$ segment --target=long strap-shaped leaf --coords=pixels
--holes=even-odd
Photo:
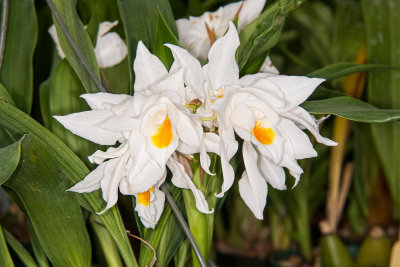
[[[31,133],[41,140],[43,143],[47,144],[48,151],[56,160],[60,167],[67,173],[71,183],[75,183],[83,179],[89,172],[87,168],[73,152],[53,134],[29,116],[18,109],[7,103],[0,101],[0,125],[8,129],[17,134]],[[135,256],[132,250],[124,228],[123,222],[117,207],[113,207],[100,217],[102,221],[114,239],[127,266],[138,266]],[[100,193],[98,191],[90,193],[79,195],[81,205],[90,210],[99,211],[103,209],[104,202]]]

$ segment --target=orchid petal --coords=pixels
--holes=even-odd
[[[326,80],[318,78],[310,78],[303,76],[292,76],[278,75],[274,75],[267,78],[270,81],[276,84],[285,95],[288,102],[287,111],[295,107],[304,102],[314,91],[316,87],[320,84]]]
[[[286,138],[289,142],[288,143],[290,144],[296,159],[301,159],[315,157],[317,156],[317,152],[314,149],[312,144],[309,139],[307,135],[302,131],[291,121],[287,119],[282,119],[279,125],[281,132]]]
[[[133,97],[129,95],[119,94],[114,94],[108,93],[101,92],[97,93],[83,94],[80,97],[84,99],[92,110],[100,109],[109,109],[111,104],[112,105],[116,105],[117,106],[122,104],[123,102],[128,101],[133,99]]]
[[[112,67],[118,64],[123,61],[126,57],[128,52],[127,48],[124,42],[118,34],[114,32],[106,34],[98,39],[96,45],[95,49],[94,49],[97,61],[100,68],[107,68]]]
[[[184,49],[174,45],[166,44],[167,47],[170,48],[176,63],[178,67],[178,65],[185,70],[184,73],[184,80],[186,85],[197,91],[200,98],[204,101],[205,95],[203,88],[204,81],[202,73],[202,69],[199,61],[191,55]]]
[[[70,114],[65,116],[54,116],[62,125],[73,133],[82,137],[88,140],[96,143],[102,145],[114,145],[116,141],[123,137],[121,132],[112,131],[101,128],[101,123],[106,120],[113,116],[112,112],[108,110],[91,110],[93,111],[88,111]]]
[[[258,17],[261,12],[262,11],[265,4],[266,0],[248,0],[243,2],[243,6],[241,8],[238,19],[238,25],[239,31],[241,30],[248,24]]]
[[[301,107],[297,107],[286,113],[281,114],[281,116],[289,119],[293,121],[297,124],[303,126],[311,132],[314,136],[318,142],[328,146],[336,146],[338,143],[331,140],[320,135],[318,127],[315,121],[309,113],[302,108]]]
[[[267,189],[267,184],[260,172],[257,165],[257,153],[253,147],[252,143],[248,141],[244,141],[243,146],[243,158],[246,169],[239,181],[239,191],[242,198],[247,205],[252,211],[257,219],[263,220],[263,210],[266,204],[268,188]]]
[[[239,79],[239,69],[236,60],[235,56],[236,50],[240,43],[238,35],[236,28],[232,22],[230,22],[228,30],[224,37],[222,37],[215,42],[211,48],[209,52],[209,63],[205,66],[207,66],[207,75],[211,83],[212,88],[216,90],[225,86],[232,84],[236,84]]]
[[[167,163],[168,168],[170,169],[173,175],[172,180],[171,180],[174,185],[180,188],[189,189],[192,191],[195,199],[197,209],[201,212],[206,214],[210,214],[214,212],[214,208],[210,211],[206,200],[203,194],[200,190],[196,188],[189,176],[187,174],[182,164],[173,157],[171,157]]]
[[[106,164],[107,163],[101,164],[95,169],[86,176],[83,180],[76,184],[72,187],[67,190],[79,193],[87,193],[100,189],[101,185],[101,180],[102,180],[104,176],[104,172]]]
[[[56,46],[56,48],[57,52],[61,59],[64,59],[65,57],[65,55],[60,45],[60,43],[58,39],[56,28],[54,24],[48,29],[48,31],[52,38]]]
[[[163,63],[155,56],[151,54],[144,44],[140,41],[138,44],[136,57],[134,63],[135,80],[134,87],[136,93],[142,91],[148,87],[155,84],[165,78],[169,74]]]
[[[285,173],[282,167],[277,165],[273,163],[268,159],[260,154],[259,159],[259,164],[258,162],[259,169],[261,173],[268,183],[269,184],[276,189],[281,190],[286,190],[285,179]]]
[[[104,171],[104,177],[101,181],[101,186],[103,199],[107,202],[107,204],[104,210],[100,212],[97,212],[97,214],[102,214],[110,208],[115,205],[118,199],[118,188],[121,180],[125,171],[124,164],[125,166],[127,158],[128,154],[125,157],[112,159],[103,164],[106,164]]]
[[[97,39],[101,38],[101,37],[107,33],[113,28],[118,25],[118,21],[111,22],[107,21],[104,21],[99,24]]]

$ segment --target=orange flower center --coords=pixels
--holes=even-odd
[[[153,188],[151,188],[147,191],[142,193],[138,193],[137,196],[137,202],[142,205],[146,207],[150,204],[150,191],[153,192]]]
[[[161,149],[168,146],[172,141],[173,137],[172,127],[168,115],[166,115],[166,117],[162,124],[161,124],[157,130],[157,133],[151,136],[151,141],[154,146],[160,149]]]
[[[256,120],[254,128],[252,132],[252,133],[256,138],[259,142],[265,145],[272,144],[274,140],[276,134],[272,128],[265,128],[262,123],[263,122],[257,121]]]

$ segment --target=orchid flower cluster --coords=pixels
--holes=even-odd
[[[161,184],[165,182],[168,168],[172,174],[171,182],[177,187],[192,190],[199,212],[212,213],[203,192],[196,188],[182,159],[191,160],[194,154],[199,153],[201,168],[210,175],[214,175],[210,170],[210,152],[219,155],[223,177],[222,189],[214,194],[220,198],[228,191],[234,182],[235,172],[229,161],[237,154],[239,143],[236,136],[243,141],[242,150],[245,169],[239,181],[240,195],[258,219],[262,219],[268,191],[267,184],[281,190],[285,189],[285,167],[294,178],[296,186],[303,171],[296,160],[317,156],[312,144],[302,129],[308,129],[320,143],[333,147],[336,143],[320,135],[315,119],[300,106],[324,79],[279,75],[268,59],[263,69],[269,71],[240,77],[235,54],[240,43],[237,29],[232,20],[238,16],[238,30],[242,28],[260,13],[266,1],[260,0],[234,3],[211,13],[206,13],[201,17],[177,21],[181,43],[187,48],[166,44],[173,54],[174,60],[170,70],[139,41],[134,65],[135,79],[133,96],[106,93],[86,94],[82,95],[92,110],[55,118],[73,133],[101,145],[111,146],[105,151],[98,150],[88,159],[99,166],[69,190],[84,193],[100,189],[107,204],[102,213],[116,204],[119,190],[123,194],[136,196],[136,210],[145,228],[154,228],[163,211],[165,198],[164,192],[160,190]],[[209,62],[203,66],[201,64],[207,57]]]

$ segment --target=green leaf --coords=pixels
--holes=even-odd
[[[285,16],[297,6],[300,1],[294,0],[279,0],[268,6],[264,12],[240,31],[239,35],[241,44],[238,49],[238,64],[241,71],[245,70],[248,65],[250,65],[260,57],[264,57],[268,50],[275,46],[279,39],[285,20]]]
[[[87,168],[71,150],[53,134],[26,114],[9,104],[4,102],[0,101],[0,124],[14,133],[22,135],[26,133],[31,133],[46,145],[48,153],[54,158],[58,165],[63,171],[71,183],[76,183],[83,179],[89,172]],[[106,227],[112,235],[127,266],[138,266],[127,236],[125,230],[118,208],[115,206],[105,213],[99,216]],[[87,209],[93,211],[100,211],[105,207],[104,202],[99,191],[85,194],[77,194],[81,205]]]
[[[118,5],[124,27],[126,40],[128,49],[128,61],[130,69],[130,88],[133,88],[133,64],[136,53],[136,49],[138,41],[142,41],[150,51],[152,51],[155,39],[154,31],[156,31],[157,21],[157,13],[160,12],[174,35],[177,36],[177,30],[174,17],[168,0],[152,0],[142,1],[118,0]]]
[[[17,167],[20,160],[21,148],[21,143],[23,139],[22,137],[19,141],[0,149],[0,163],[1,161],[0,170],[0,185],[1,185],[9,179]]]
[[[15,104],[11,96],[5,87],[1,84],[0,85],[0,99],[3,101],[9,102],[10,104],[15,105]]]
[[[301,106],[305,109],[312,114],[331,114],[335,115],[354,121],[368,123],[379,123],[391,121],[400,119],[400,109],[380,109],[370,104],[354,98],[346,96],[341,97],[336,97],[328,99],[323,100],[309,101],[305,101]]]
[[[0,78],[1,83],[5,86],[18,107],[27,113],[30,113],[33,96],[33,54],[37,39],[37,21],[34,2],[33,0],[14,0],[9,2],[7,30],[6,31],[4,57],[1,65]]]
[[[180,45],[178,40],[169,27],[166,22],[160,11],[159,11],[157,15],[157,22],[156,35],[153,53],[161,60],[168,69],[170,68],[174,60],[172,53],[169,48],[163,45],[167,43],[176,45]]]
[[[63,21],[66,25],[75,42],[84,55],[96,77],[100,80],[100,73],[98,67],[96,58],[94,53],[94,49],[89,36],[83,26],[83,25],[78,16],[75,5],[75,1],[52,0]],[[89,74],[69,43],[59,25],[55,22],[57,30],[57,35],[62,49],[68,61],[82,82],[87,92],[97,92],[99,91]]]
[[[369,1],[361,0],[363,14],[366,27],[367,43],[367,51],[369,63],[376,64],[386,64],[397,68],[385,71],[371,73],[368,77],[368,98],[370,102],[378,107],[385,108],[400,108],[400,72],[398,67],[400,67],[400,55],[399,51],[400,43],[400,32],[398,28],[400,24],[400,6],[398,0],[389,0],[381,2],[376,0]],[[390,189],[394,204],[395,210],[400,210],[400,163],[399,159],[400,143],[400,125],[396,123],[378,125],[372,125],[372,132],[378,154]]]
[[[31,222],[29,221],[28,220],[29,233],[33,251],[34,254],[37,262],[40,267],[48,267],[50,266],[46,255],[41,245],[33,227]]]
[[[91,215],[90,220],[90,224],[97,238],[101,248],[104,257],[108,265],[108,266],[117,267],[122,267],[123,265],[122,261],[118,252],[118,250],[110,234],[105,227],[101,224],[101,220],[95,215]]]
[[[391,67],[386,65],[372,64],[359,64],[348,62],[338,62],[340,63],[335,63],[322,68],[318,70],[312,72],[306,75],[306,76],[310,77],[314,77],[323,78],[328,80],[332,80],[338,78],[354,73],[361,72],[379,70],[383,70]]]
[[[24,264],[27,266],[37,267],[37,265],[35,261],[30,254],[18,240],[10,233],[6,230],[4,228],[3,232],[7,242],[10,246],[15,252]]]
[[[6,267],[14,267],[14,264],[11,257],[6,243],[5,238],[3,234],[2,226],[0,224],[0,265]]]
[[[60,63],[52,73],[49,91],[48,116],[51,116],[50,120],[50,127],[51,131],[73,150],[84,162],[89,163],[87,157],[95,152],[99,147],[99,146],[85,139],[73,134],[62,126],[59,122],[51,117],[57,115],[65,115],[77,112],[88,110],[89,108],[84,99],[80,98],[79,96],[85,93],[85,89],[83,88],[82,84],[68,63],[64,60],[60,62]]]
[[[10,179],[4,184],[15,192],[23,205],[28,216],[31,221],[40,243],[53,265],[58,266],[90,266],[91,260],[91,252],[90,241],[81,212],[78,201],[72,193],[65,191],[70,187],[70,182],[66,177],[64,173],[58,169],[58,165],[54,158],[49,154],[41,141],[31,135],[27,135],[22,142],[21,164]]]

